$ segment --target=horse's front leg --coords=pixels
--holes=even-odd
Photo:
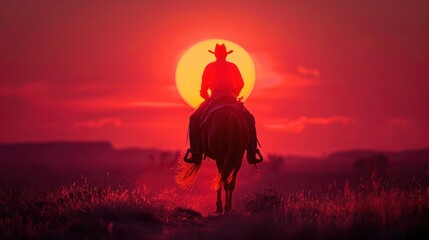
[[[216,209],[216,213],[221,213],[223,212],[222,201],[221,197],[222,189],[220,186],[218,190],[217,189],[217,194]]]

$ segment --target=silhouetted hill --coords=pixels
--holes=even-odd
[[[81,175],[98,177],[107,175],[116,177],[120,176],[123,178],[127,176],[131,177],[130,173],[136,175],[143,173],[149,170],[159,170],[161,167],[170,166],[175,163],[178,156],[178,152],[134,148],[126,149],[116,149],[108,142],[48,142],[44,143],[30,143],[0,144],[0,181],[7,184],[11,183],[17,183],[24,179],[28,184],[28,182],[44,179],[48,183],[53,179],[60,182],[75,179]]]
[[[108,142],[56,142],[34,143],[22,143],[0,144],[0,163],[3,169],[18,169],[36,167],[54,169],[59,171],[64,170],[72,171],[85,170],[130,170],[137,171],[142,170],[149,165],[152,167],[156,165],[171,165],[171,162],[176,162],[179,152],[167,151],[163,151],[156,149],[130,148],[126,149],[116,149]],[[359,159],[365,159],[377,154],[384,154],[389,160],[394,168],[414,168],[418,167],[429,168],[429,149],[422,149],[406,150],[395,152],[362,149],[360,150],[349,150],[333,152],[325,158],[294,155],[285,155],[267,154],[268,158],[268,162],[276,171],[282,168],[297,169],[318,170],[322,168],[330,168],[339,170],[344,169],[352,169],[354,162]]]
[[[161,158],[171,158],[174,154],[173,152],[156,150],[157,149],[144,149],[134,148],[117,150],[113,148],[109,142],[49,142],[45,143],[29,143],[7,144],[0,144],[0,161],[3,167],[17,168],[21,168],[27,165],[37,165],[48,168],[74,170],[87,169],[85,170],[114,168],[117,169],[131,169],[136,170],[149,164],[155,161],[161,161]]]
[[[50,143],[33,143],[11,144],[0,144],[0,158],[3,165],[13,168],[20,168],[37,164],[42,167],[53,168],[60,170],[65,168],[69,170],[83,168],[90,169],[105,166],[106,162],[108,165],[115,157],[116,152],[108,142],[54,142]]]
[[[174,169],[180,155],[180,151],[164,151],[156,149],[129,148],[125,149],[116,149],[108,142],[48,142],[44,143],[32,143],[0,144],[0,184],[17,183],[23,179],[29,184],[41,179],[48,183],[59,182],[57,183],[69,182],[83,175],[95,181],[103,180],[133,179],[137,177],[153,185],[159,184],[160,188],[164,184],[156,179],[168,179],[168,184],[174,184]],[[293,155],[284,155],[264,153],[266,160],[260,167],[259,175],[255,173],[254,168],[244,168],[240,172],[243,180],[260,178],[259,182],[265,181],[282,185],[286,182],[290,184],[298,182],[312,184],[323,179],[327,181],[363,174],[369,175],[373,169],[400,171],[408,176],[416,174],[427,175],[429,171],[429,149],[417,149],[394,152],[389,152],[373,150],[354,150],[334,152],[326,157],[317,157]]]
[[[387,155],[391,161],[397,165],[397,167],[399,167],[403,169],[408,169],[412,168],[413,170],[416,166],[418,167],[422,167],[428,169],[429,169],[429,149],[419,149],[415,150],[406,150],[398,152],[393,152],[387,153]]]
[[[354,161],[361,159],[367,159],[375,155],[382,155],[386,156],[390,164],[390,169],[411,170],[420,170],[429,169],[429,148],[424,148],[422,149],[415,149],[399,151],[390,151],[368,150],[353,150],[339,151],[331,153],[327,158],[327,162],[333,165],[342,166],[348,169],[352,169]]]
[[[367,158],[373,155],[382,153],[382,151],[371,150],[367,150],[359,149],[360,150],[355,150],[337,151],[330,154],[327,158],[330,162],[337,163],[348,163],[352,162],[357,159],[363,158]]]

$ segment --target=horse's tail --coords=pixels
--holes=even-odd
[[[195,184],[198,174],[198,172],[201,166],[202,162],[198,163],[188,164],[182,161],[182,159],[180,158],[177,165],[175,179],[176,183],[178,184],[180,188],[185,189],[192,190]]]
[[[245,131],[244,122],[240,120],[240,116],[236,114],[230,114],[228,117],[226,136],[226,141],[222,143],[225,146],[227,146],[223,155],[224,157],[222,166],[219,170],[217,177],[213,181],[213,187],[216,191],[225,184],[229,184],[233,179],[236,175],[241,165],[242,157],[244,153],[244,149],[247,144],[245,142],[247,132]]]
[[[215,190],[217,190],[220,188],[225,184],[229,184],[237,173],[238,169],[233,165],[231,164],[227,164],[231,161],[227,161],[230,159],[234,159],[234,155],[232,151],[228,151],[229,153],[230,154],[226,154],[226,160],[223,166],[216,177],[213,181],[213,186],[211,187]]]

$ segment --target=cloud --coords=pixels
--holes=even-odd
[[[316,69],[308,68],[302,66],[298,66],[297,69],[297,71],[301,74],[305,76],[311,76],[309,77],[319,78],[320,76],[320,70]]]
[[[121,119],[117,118],[103,118],[101,119],[95,120],[81,121],[74,124],[74,128],[100,128],[105,126],[109,126],[118,127],[122,126],[122,122]]]
[[[134,102],[130,105],[139,107],[158,108],[181,108],[186,107],[186,105],[182,103],[172,102],[156,102],[148,101],[145,101],[141,102]]]
[[[343,124],[349,124],[354,121],[354,119],[344,116],[320,117],[316,117],[312,118],[310,117],[305,116],[295,119],[281,119],[273,120],[269,123],[265,124],[266,127],[272,130],[281,131],[287,131],[291,132],[298,133],[302,131],[309,125],[327,125],[336,123]]]
[[[160,101],[138,101],[138,102],[131,100],[119,100],[119,97],[115,98],[109,98],[87,99],[76,99],[64,101],[60,104],[64,107],[71,110],[78,111],[95,111],[118,110],[128,110],[144,108],[145,109],[173,109],[186,108],[186,104],[178,102]]]
[[[386,121],[385,125],[387,128],[400,127],[405,127],[409,126],[412,122],[410,120],[402,118],[391,118]]]
[[[413,123],[411,120],[403,118],[390,118],[385,121],[384,122],[379,129],[379,133],[389,136],[399,135],[397,134],[399,133],[404,133],[412,130],[414,128],[412,128]]]
[[[49,87],[47,83],[42,81],[38,81],[29,83],[16,87],[0,87],[0,96],[11,97],[22,97],[28,99],[32,99],[37,98],[46,97],[46,94],[49,93]]]
[[[288,66],[288,64],[280,61],[273,60],[266,56],[262,55],[256,55],[255,62],[257,77],[255,88],[252,93],[252,99],[258,99],[254,102],[265,102],[268,107],[274,103],[273,100],[276,103],[281,100],[296,100],[306,98],[309,91],[314,91],[315,88],[321,84],[320,71],[316,69],[309,69],[304,67]],[[301,71],[300,73],[297,68]]]
[[[255,55],[254,57],[256,70],[257,74],[257,79],[255,89],[260,90],[258,89],[263,89],[275,87],[281,84],[284,80],[284,78],[281,73],[275,70],[271,60],[266,56],[264,55]]]
[[[257,76],[255,88],[256,91],[263,90],[269,90],[270,94],[275,90],[288,91],[288,94],[294,95],[292,92],[306,88],[316,86],[320,84],[320,70],[313,68],[309,68],[302,66],[292,67],[288,67],[286,63],[270,59],[267,55],[262,55],[254,54],[254,58]]]

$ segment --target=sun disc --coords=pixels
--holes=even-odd
[[[192,46],[183,54],[178,63],[176,69],[176,86],[179,93],[186,103],[188,103],[192,108],[198,106],[204,99],[201,98],[199,94],[204,69],[207,64],[216,60],[214,54],[209,53],[208,50],[214,50],[216,43],[225,44],[227,50],[233,50],[233,53],[229,54],[226,60],[235,64],[236,64],[240,71],[244,82],[244,86],[240,94],[243,98],[243,101],[247,99],[251,93],[255,84],[255,70],[253,61],[247,51],[237,44],[228,40],[220,39],[210,39],[198,43]]]

